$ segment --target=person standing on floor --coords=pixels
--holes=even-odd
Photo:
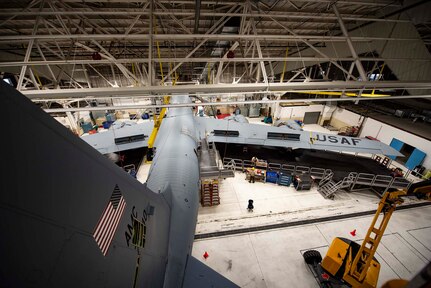
[[[251,161],[254,167],[256,166],[257,162],[258,158],[257,160],[257,157],[252,157]]]
[[[254,202],[251,198],[249,201],[248,199],[248,204],[247,209],[249,212],[253,212],[254,207],[253,202]]]
[[[250,179],[249,177],[249,183],[255,183],[255,169],[253,166],[251,170],[249,170]]]

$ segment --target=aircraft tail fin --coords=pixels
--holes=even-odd
[[[190,288],[214,287],[215,288],[235,288],[240,287],[234,283],[192,256],[191,255],[188,259],[183,285],[183,287]]]
[[[0,283],[5,287],[132,287],[135,282],[141,287],[157,287],[162,285],[167,256],[170,210],[165,200],[162,196],[151,191],[67,129],[12,87],[0,80],[0,105],[3,109],[3,118],[11,121],[2,125],[3,159],[5,170],[1,173],[0,186],[2,193],[0,202],[0,232]]]

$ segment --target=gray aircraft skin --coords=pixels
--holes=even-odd
[[[275,127],[197,117],[193,117],[191,108],[173,108],[169,110],[160,128],[155,144],[155,153],[146,185],[142,184],[40,109],[32,102],[12,87],[0,81],[0,105],[4,110],[3,117],[15,121],[3,126],[4,143],[10,146],[4,148],[3,161],[6,167],[1,175],[0,220],[0,282],[2,287],[238,287],[191,255],[199,202],[199,179],[198,142],[205,137],[212,141],[284,147],[349,150],[398,155],[398,151],[380,142],[363,139],[320,134]],[[171,103],[191,102],[187,96],[171,96]]]
[[[164,283],[164,287],[179,287],[182,282],[186,265],[187,256],[191,254],[199,202],[199,164],[197,152],[197,137],[194,119],[190,108],[177,108],[169,110],[160,127],[155,143],[156,151],[147,181],[147,187],[153,191],[161,191],[171,208],[171,215],[169,227],[168,255],[169,259],[166,268]],[[171,103],[187,103],[192,102],[188,96],[171,96]]]

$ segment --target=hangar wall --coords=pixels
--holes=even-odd
[[[336,108],[332,115],[332,117],[330,121],[330,125],[338,129],[347,126],[358,126],[362,123],[363,116],[360,115],[347,110],[342,108]]]
[[[409,133],[400,129],[394,127],[371,118],[366,118],[364,122],[360,137],[371,136],[376,138],[382,142],[389,145],[394,137],[395,138],[401,141],[419,149],[427,154],[423,161],[422,165],[429,169],[431,168],[431,141],[425,139]]]
[[[306,112],[320,112],[319,124],[322,125],[325,120],[331,119],[332,111],[331,107],[323,105],[311,105],[307,106],[283,107],[276,111],[274,117],[278,120],[285,120],[290,119],[303,121]]]

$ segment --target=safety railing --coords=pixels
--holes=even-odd
[[[392,176],[382,175],[376,175],[372,184],[372,186],[383,187],[388,187],[391,182],[393,178]]]
[[[239,159],[228,158],[226,157],[224,158],[223,159],[223,164],[225,168],[229,167],[229,168],[234,170],[238,170],[242,171],[244,168],[243,164],[243,160]]]
[[[402,177],[394,177],[386,175],[377,175],[365,173],[359,173],[355,178],[349,190],[354,191],[364,189],[364,186],[373,187],[377,187],[386,188],[382,191],[385,192],[391,189],[408,189],[412,182]],[[356,185],[360,185],[363,186],[359,188],[355,188]],[[377,193],[381,194],[380,192]]]
[[[284,171],[294,174],[296,170],[296,166],[288,164],[282,164],[282,168],[280,168]]]
[[[380,187],[385,188],[384,192],[391,188],[398,189],[407,189],[411,185],[410,181],[402,177],[398,177],[394,178],[388,175],[378,175],[366,173],[362,173],[350,172],[349,175],[336,183],[332,179],[334,174],[331,169],[327,169],[315,167],[299,166],[289,164],[269,163],[267,166],[269,171],[274,171],[295,174],[309,173],[314,178],[320,180],[318,186],[325,191],[322,195],[332,196],[338,189],[348,188],[349,191],[354,191],[364,189],[364,186],[373,187]],[[229,168],[234,170],[243,171],[248,168],[254,167],[254,163],[249,160],[244,160],[224,157],[223,160],[223,164],[225,168]],[[354,188],[360,184],[361,188]]]
[[[296,168],[295,173],[299,173],[303,174],[307,173],[308,175],[310,172],[310,167],[302,166],[296,166]]]
[[[312,167],[310,170],[310,175],[316,179],[323,179],[326,173],[327,172],[325,171],[330,169],[318,168]]]
[[[278,163],[268,163],[268,170],[273,171],[280,172],[282,165]]]

